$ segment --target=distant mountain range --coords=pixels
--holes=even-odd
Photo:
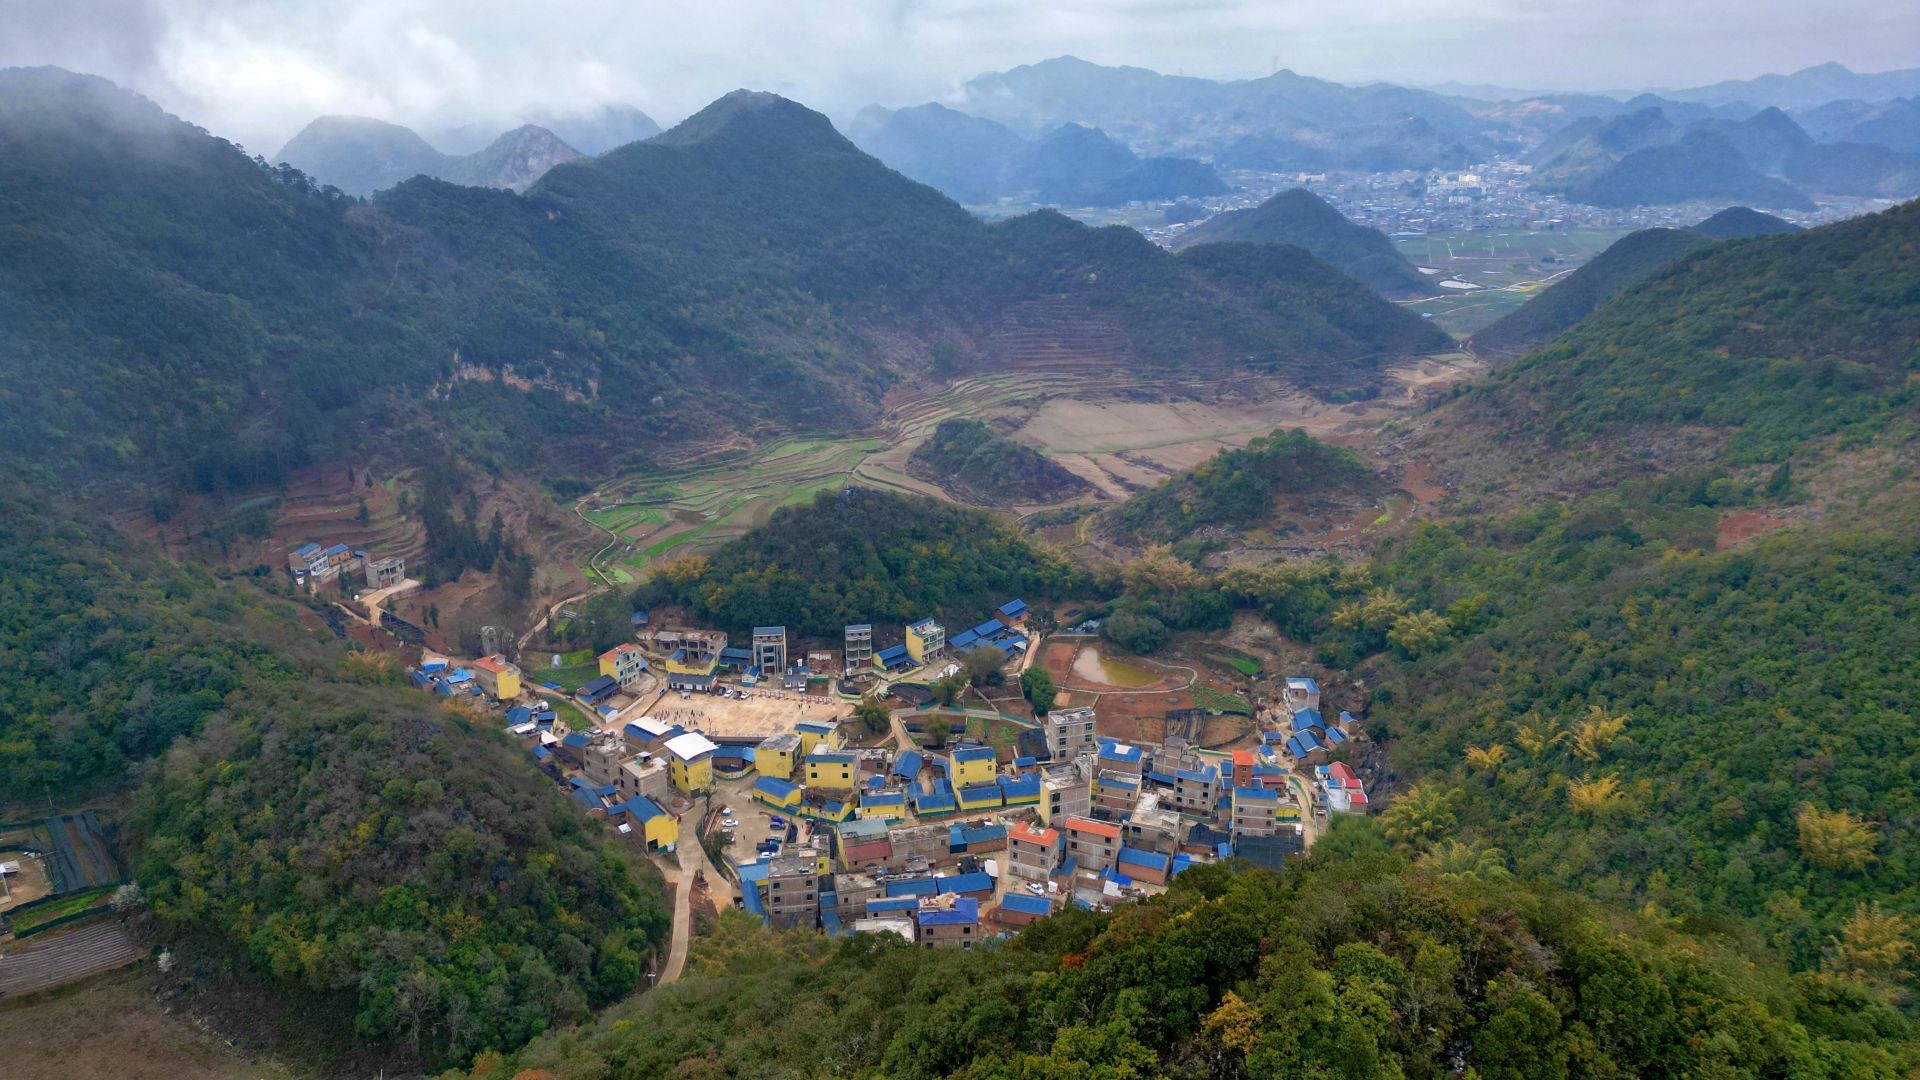
[[[1022,196],[1034,202],[1066,206],[1113,206],[1135,201],[1201,197],[1226,193],[1229,189],[1209,165],[1190,158],[1155,156],[1143,158],[1102,130],[1077,123],[1065,123],[1029,141],[1002,124],[934,104],[896,110],[865,108],[848,128],[854,143],[899,171],[965,203],[982,204],[1008,196]]]
[[[1663,92],[1663,96],[1676,100],[1715,105],[1743,104],[1756,107],[1807,108],[1838,100],[1884,101],[1920,95],[1920,67],[1869,74],[1856,73],[1838,63],[1830,62],[1785,75],[1771,74],[1751,79],[1726,81],[1696,88]]]
[[[1534,184],[1580,202],[1613,207],[1709,200],[1746,202],[1773,208],[1810,209],[1808,194],[1902,197],[1920,192],[1920,162],[1877,143],[1820,143],[1783,110],[1770,106],[1738,121],[1714,116],[1677,125],[1658,105],[1608,119],[1581,117],[1544,140],[1523,159],[1534,166]],[[1904,101],[1869,110],[1827,110],[1827,130],[1881,132],[1898,139],[1917,118]]]
[[[459,149],[447,154],[407,127],[365,117],[325,116],[312,121],[273,157],[351,195],[363,197],[421,174],[465,185],[523,191],[555,165],[657,135],[661,129],[644,113],[629,106],[607,106],[569,114],[544,113],[539,119],[493,137],[472,126],[445,132],[441,142]]]
[[[1550,341],[1632,285],[1666,268],[1682,255],[1716,241],[1794,232],[1796,227],[1776,217],[1744,207],[1732,207],[1686,229],[1652,228],[1631,233],[1521,306],[1473,335],[1474,348],[1490,355],[1515,355]]]
[[[1351,221],[1323,199],[1302,187],[1281,192],[1255,208],[1220,213],[1178,236],[1175,247],[1183,249],[1212,243],[1243,242],[1266,244],[1289,244],[1302,248],[1388,298],[1426,296],[1435,291],[1422,273],[1379,231]]]

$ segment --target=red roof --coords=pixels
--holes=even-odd
[[[1118,838],[1120,830],[1118,825],[1087,818],[1069,817],[1064,823],[1069,832],[1085,832],[1112,838]]]
[[[1254,756],[1251,750],[1241,749],[1233,752],[1232,757],[1233,764],[1237,767],[1251,767],[1254,762]]]
[[[510,670],[512,666],[503,655],[496,654],[480,658],[472,662],[472,666],[496,673]]]
[[[1359,789],[1361,785],[1349,766],[1345,762],[1334,761],[1327,766],[1330,778],[1341,786]]]
[[[1059,838],[1058,832],[1052,828],[1034,829],[1022,823],[1011,826],[1008,831],[1009,840],[1019,840],[1049,846],[1056,846]]]

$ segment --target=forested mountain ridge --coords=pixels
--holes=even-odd
[[[1796,229],[1781,219],[1743,207],[1734,207],[1720,212],[1695,226],[1683,229],[1655,228],[1632,232],[1509,314],[1473,335],[1474,348],[1491,353],[1514,353],[1546,343],[1634,283],[1659,272],[1683,254],[1713,241],[1792,232]]]
[[[522,467],[536,460],[603,472],[652,442],[743,431],[846,426],[870,414],[890,381],[928,367],[936,347],[982,367],[1007,361],[992,336],[1012,312],[1037,299],[1090,310],[1118,330],[1128,360],[1171,365],[1311,362],[1318,383],[1364,385],[1376,376],[1384,348],[1408,338],[1412,315],[1380,308],[1338,333],[1309,311],[1274,309],[1273,275],[1250,268],[1229,278],[1162,252],[1127,228],[1093,230],[1050,214],[990,226],[855,149],[821,115],[769,94],[731,94],[662,136],[552,169],[524,197],[415,178],[363,205],[325,193],[292,169],[269,169],[105,81],[44,69],[1,73],[0,144],[8,211],[0,305],[25,332],[0,343],[0,391],[16,402],[44,398],[36,364],[55,364],[82,388],[0,416],[0,447],[62,474],[169,470],[195,488],[271,484],[324,451],[350,419],[390,433],[424,418],[474,457]],[[1323,269],[1320,292],[1362,291]]]
[[[981,421],[955,417],[941,422],[909,459],[910,466],[942,484],[962,492],[983,505],[1056,502],[1091,490],[1090,484],[1039,451],[998,433]]]
[[[1738,459],[1770,459],[1801,441],[1841,431],[1872,432],[1894,411],[1912,407],[1907,373],[1920,332],[1920,202],[1806,231],[1705,247],[1680,256],[1669,269],[1623,293],[1467,397],[1470,408],[1487,408],[1489,421],[1515,431],[1539,429],[1559,446],[1597,437],[1618,437],[1639,426],[1694,426],[1726,433]]]

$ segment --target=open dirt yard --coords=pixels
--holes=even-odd
[[[256,1059],[231,1049],[225,1041],[198,1026],[184,1011],[167,1009],[153,997],[144,974],[127,971],[44,1000],[0,1010],[0,1071],[11,1080],[68,1080],[79,1077],[111,1077],[115,1080],[255,1080],[303,1075],[274,1062]]]
[[[802,720],[829,721],[843,719],[851,714],[851,707],[845,703],[820,697],[776,691],[752,691],[746,700],[724,698],[717,695],[693,694],[684,699],[676,692],[664,693],[649,707],[625,712],[609,726],[617,726],[643,715],[703,731],[711,738],[722,739],[765,737],[790,731]]]
[[[43,898],[52,891],[52,880],[42,859],[17,851],[0,851],[0,863],[17,863],[20,871],[6,874],[4,888],[0,888],[0,913]]]

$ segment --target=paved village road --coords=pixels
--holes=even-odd
[[[655,985],[664,986],[678,979],[683,973],[690,943],[691,927],[691,896],[695,870],[687,854],[688,845],[683,842],[680,846],[679,871],[677,876],[668,960]],[[696,843],[691,846],[697,850],[700,846]]]

